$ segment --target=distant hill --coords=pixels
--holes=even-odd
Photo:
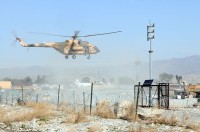
[[[46,67],[36,66],[31,66],[29,67],[16,67],[4,68],[0,68],[0,78],[6,78],[4,77],[15,78],[21,78],[29,76],[31,77],[33,76],[37,77],[37,75],[46,75],[50,74],[50,70],[51,72],[50,68]]]
[[[150,63],[141,61],[139,65],[137,65],[133,62],[109,65],[109,64],[96,65],[90,66],[92,65],[68,65],[64,67],[57,67],[59,66],[51,67],[34,66],[26,67],[22,67],[4,68],[0,68],[0,79],[7,77],[14,78],[23,78],[29,76],[34,79],[36,79],[38,74],[39,75],[44,75],[48,78],[54,81],[60,81],[73,80],[77,78],[81,78],[87,76],[98,79],[99,78],[104,78],[109,79],[113,78],[116,79],[120,77],[126,76],[130,77],[135,80],[140,81],[138,80],[143,81],[149,77],[149,64]],[[152,64],[152,69],[153,77],[158,79],[158,75],[165,72],[170,74],[183,76],[184,80],[188,80],[187,81],[192,83],[196,83],[200,82],[200,55],[193,55],[195,56],[191,56],[183,58],[175,58],[164,60],[153,61]]]
[[[152,67],[157,70],[153,71],[157,73],[156,74],[162,73],[164,72],[168,73],[181,75],[196,74],[200,74],[200,55],[193,55],[195,56],[191,56],[183,58],[174,58],[166,60],[161,60],[153,62]]]

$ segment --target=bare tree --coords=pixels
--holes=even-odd
[[[171,82],[174,76],[174,75],[166,73],[161,73],[159,76],[159,81],[162,82],[167,83]]]
[[[180,76],[176,75],[176,79],[178,84],[180,84],[182,79],[182,76]]]

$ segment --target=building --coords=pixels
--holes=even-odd
[[[12,84],[11,81],[0,81],[0,89],[11,89],[12,88]]]

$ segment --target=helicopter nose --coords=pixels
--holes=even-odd
[[[96,53],[100,52],[100,51],[95,45],[94,49],[96,50]]]

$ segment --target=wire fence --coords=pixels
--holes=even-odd
[[[59,103],[64,102],[66,102],[70,105],[78,107],[78,106],[89,105],[90,105],[91,93],[91,89],[89,88],[82,88],[76,89],[78,88],[70,89],[66,89],[64,88],[60,89],[60,93],[58,90],[59,90],[59,85],[57,88],[51,89],[47,89],[39,88],[32,90],[34,89],[23,89],[23,87],[20,89],[8,89],[3,92],[0,92],[0,103],[3,104],[10,104],[15,105],[19,100],[25,102],[43,102],[55,104]],[[133,95],[134,97],[133,89],[119,89],[115,88],[111,89],[107,89],[101,88],[103,89],[96,89],[94,86],[94,90],[92,94],[92,106],[96,105],[98,101],[103,100],[108,100],[113,104],[117,102],[119,102],[123,100],[128,100],[133,101]],[[59,98],[59,102],[58,101],[58,96]]]
[[[36,89],[13,89],[5,90],[4,92],[0,92],[0,103],[3,104],[9,104],[14,105],[20,102],[44,102],[53,104],[57,105],[60,103],[65,102],[69,105],[70,105],[74,107],[88,107],[90,104],[91,95],[91,91],[90,88],[68,89],[61,88],[59,92],[59,87],[52,89],[44,89],[40,88]],[[124,100],[134,101],[134,90],[133,86],[128,86],[128,88],[123,88],[103,89],[105,88],[99,89],[95,89],[95,86],[92,95],[92,106],[96,105],[98,101],[103,100],[109,100],[111,104],[112,105],[113,105],[118,102],[120,102]],[[172,98],[172,94],[169,103],[169,107],[174,109],[178,108],[193,107],[193,104],[197,103],[197,99],[196,98],[174,99]],[[146,92],[143,96],[143,98],[139,98],[139,103],[140,103],[142,99],[144,103],[148,104],[148,94],[149,94],[147,89]],[[157,91],[153,91],[152,98],[152,102],[153,106],[156,106],[156,94],[153,93]]]

